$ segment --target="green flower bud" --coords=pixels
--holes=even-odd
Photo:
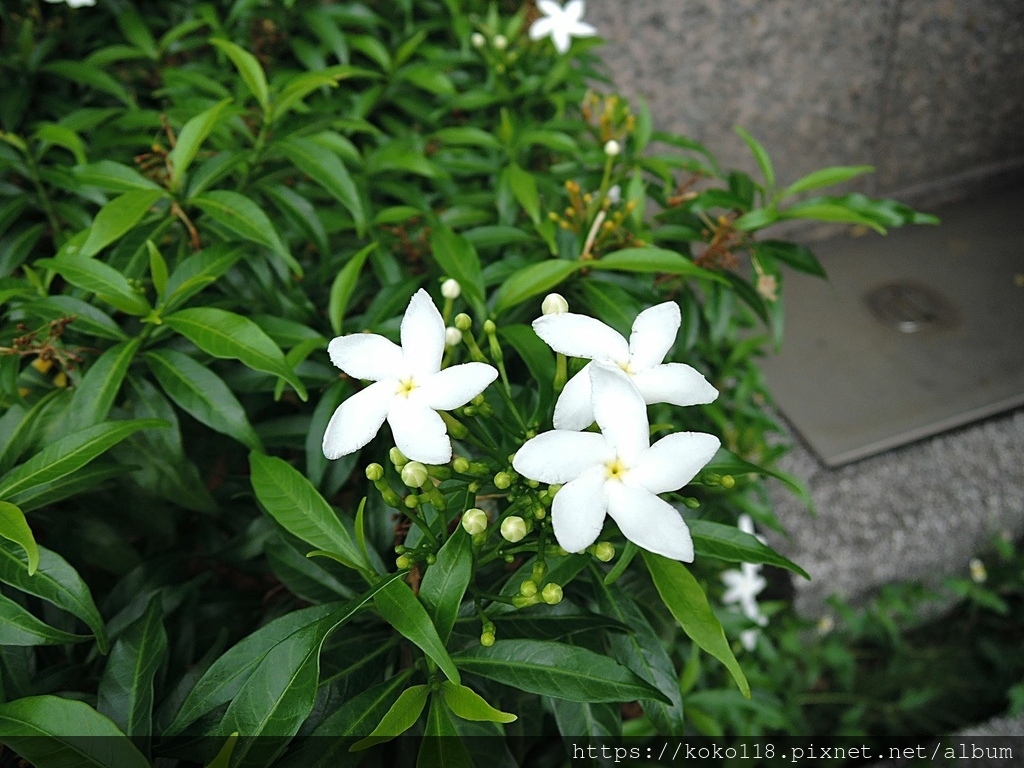
[[[546,315],[567,313],[569,309],[566,299],[559,294],[555,293],[551,293],[546,296],[542,303],[542,313]]]
[[[615,548],[610,542],[601,542],[594,546],[593,554],[600,562],[610,562],[615,556]]]
[[[366,467],[366,478],[374,482],[381,480],[384,475],[383,467],[377,463],[372,463]]]
[[[496,334],[496,325],[492,320],[488,319],[483,323],[483,329],[485,333],[490,336]]]
[[[691,509],[698,509],[700,506],[700,502],[697,498],[691,497],[684,497],[682,500],[685,506]]]
[[[542,589],[541,596],[544,602],[549,605],[555,605],[562,601],[563,595],[563,589],[557,584],[553,582],[548,584]]]
[[[480,637],[480,644],[485,647],[491,647],[494,643],[496,638],[494,632],[483,632]]]
[[[471,535],[475,535],[484,532],[488,525],[488,518],[486,513],[482,510],[478,508],[471,508],[465,512],[462,518],[461,523],[464,529]]]
[[[456,457],[453,462],[453,467],[454,471],[461,474],[465,474],[469,470],[470,464],[469,460],[463,457]]]
[[[436,555],[432,554],[428,554],[426,558],[426,562],[428,565],[432,565],[436,563]]]
[[[561,484],[554,484],[548,486],[547,491],[553,501],[555,496],[562,486]]]
[[[533,517],[537,520],[541,520],[545,518],[547,513],[543,505],[539,504],[533,508]]]
[[[503,521],[500,528],[501,534],[505,539],[511,543],[516,543],[522,540],[528,534],[528,528],[526,522],[523,518],[516,516],[510,516]]]
[[[420,498],[415,494],[410,494],[405,497],[404,502],[405,506],[411,509],[417,507],[420,503]]]
[[[721,477],[720,483],[723,488],[730,489],[735,486],[735,478],[731,475],[725,475]]]
[[[454,323],[456,328],[464,333],[470,330],[472,326],[472,319],[465,313],[459,313],[454,319]]]
[[[407,569],[412,567],[413,563],[411,559],[405,555],[400,555],[396,560],[396,567],[401,570]]]
[[[413,461],[406,464],[401,471],[401,477],[403,482],[409,487],[422,487],[427,481],[429,476],[426,467],[420,462]]]
[[[392,447],[389,452],[389,458],[391,462],[396,468],[400,469],[410,461],[397,447]]]
[[[521,583],[519,592],[521,596],[531,597],[537,594],[538,590],[537,584],[532,580],[527,580]]]
[[[503,471],[498,473],[493,477],[493,482],[496,488],[503,490],[507,489],[512,484],[512,479],[509,473]]]

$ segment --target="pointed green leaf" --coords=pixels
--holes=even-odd
[[[192,198],[189,203],[197,207],[231,233],[245,240],[263,245],[284,259],[294,274],[302,276],[302,268],[288,250],[270,219],[261,207],[247,196],[236,192],[221,190],[214,190]]]
[[[168,269],[166,261],[156,246],[151,240],[147,240],[146,244],[149,254],[150,275],[158,298],[162,297],[165,291],[168,278]]]
[[[80,299],[65,295],[52,295],[45,299],[21,306],[27,313],[47,321],[73,316],[74,318],[69,327],[71,331],[115,341],[125,340],[126,336],[119,326],[102,310]]]
[[[582,702],[618,702],[639,699],[668,700],[659,690],[611,658],[583,648],[556,642],[523,639],[519,640],[500,640],[490,647],[476,646],[452,655],[459,669],[532,693]]]
[[[182,261],[169,276],[166,291],[167,310],[170,311],[179,306],[208,285],[214,282],[240,260],[245,253],[245,249],[241,246],[218,243]]]
[[[745,130],[741,126],[736,126],[735,131],[744,141],[754,156],[765,180],[765,188],[769,197],[772,195],[775,184],[775,179],[774,170],[768,154],[760,144]]]
[[[610,270],[641,273],[653,273],[672,274],[711,280],[718,282],[726,282],[720,275],[698,267],[691,261],[677,252],[653,247],[625,249],[613,252],[599,259],[587,262],[587,266],[596,270]]]
[[[316,548],[333,554],[348,567],[358,570],[365,570],[369,567],[348,531],[330,506],[302,474],[285,461],[254,451],[249,455],[251,472],[250,480],[257,498],[262,506],[278,523],[292,534]]]
[[[30,575],[28,559],[22,550],[9,542],[0,542],[0,580],[22,591],[40,598],[79,618],[92,630],[101,653],[107,654],[108,646],[104,621],[94,602],[88,586],[76,571],[59,554],[39,546],[39,566],[34,573]]]
[[[152,735],[152,723],[155,676],[167,652],[167,637],[163,624],[163,612],[160,594],[158,591],[151,600],[145,613],[125,629],[112,648],[98,689],[97,710],[110,718],[126,734],[133,737],[148,737]]]
[[[39,486],[65,476],[85,465],[132,433],[141,429],[165,427],[167,422],[155,419],[138,419],[103,423],[71,434],[59,439],[45,448],[23,464],[10,471],[0,479],[0,496],[9,497],[24,490]]]
[[[176,144],[169,154],[172,170],[172,184],[177,187],[196,156],[202,144],[217,125],[224,117],[224,110],[231,103],[231,99],[224,99],[216,104],[190,119],[182,128],[178,135]]]
[[[377,247],[377,243],[371,243],[353,255],[339,272],[331,286],[328,304],[328,316],[332,329],[337,336],[341,334],[343,321],[348,307],[348,303],[354,290],[361,270],[368,256]]]
[[[557,259],[551,259],[522,268],[514,273],[504,281],[499,290],[495,302],[495,311],[499,313],[512,307],[530,298],[551,290],[576,272],[583,266],[582,262]]]
[[[115,345],[104,352],[88,369],[74,390],[69,410],[69,415],[62,427],[67,431],[76,431],[104,421],[113,405],[132,361],[141,343],[141,339],[136,338]]]
[[[210,307],[199,307],[180,310],[164,318],[164,323],[193,342],[196,346],[214,357],[225,359],[236,359],[252,369],[273,374],[287,380],[303,400],[307,400],[307,394],[304,386],[293,369],[288,365],[281,350],[257,324],[242,315]]]
[[[827,222],[858,224],[869,227],[880,234],[886,234],[885,227],[872,218],[841,204],[830,202],[820,202],[812,200],[802,203],[798,203],[779,212],[779,219],[808,219]]]
[[[699,583],[682,563],[642,550],[642,555],[658,592],[666,606],[689,637],[700,647],[723,663],[732,675],[740,690],[746,698],[751,698],[749,685],[727,641],[721,625],[715,616]]]
[[[456,233],[446,226],[440,224],[432,230],[430,237],[430,248],[434,259],[442,271],[459,282],[465,297],[477,304],[479,309],[483,309],[484,292],[480,260],[476,250],[466,238]]]
[[[485,721],[501,723],[511,723],[518,719],[516,715],[498,710],[493,707],[477,693],[464,685],[458,685],[449,681],[443,681],[441,689],[446,703],[453,713],[463,719],[473,721]]]
[[[52,73],[76,82],[105,92],[114,96],[130,109],[135,107],[132,97],[119,81],[98,66],[81,60],[63,60],[46,63],[40,70]]]
[[[540,210],[540,201],[536,182],[533,175],[514,164],[507,167],[503,173],[507,178],[514,195],[535,226],[541,222]]]
[[[688,522],[696,554],[738,563],[766,564],[787,569],[807,579],[811,579],[809,575],[799,566],[759,541],[757,537],[746,533],[733,526],[702,520],[690,520]]]
[[[276,145],[287,158],[300,170],[311,178],[335,198],[351,214],[356,225],[357,234],[361,236],[365,229],[367,221],[359,193],[350,173],[336,154],[318,143],[308,139],[292,137],[278,142]]]
[[[874,172],[874,166],[862,165],[860,166],[841,166],[825,168],[809,173],[791,184],[782,192],[782,197],[788,196],[818,188],[845,182],[864,174]]]
[[[165,392],[179,407],[201,423],[254,449],[262,450],[262,443],[249,422],[244,409],[231,390],[220,377],[185,354],[169,349],[161,349],[146,353],[145,358],[150,369]]]
[[[436,562],[428,567],[420,585],[419,598],[427,604],[427,612],[442,642],[446,643],[456,620],[463,597],[471,579],[473,559],[472,552],[472,537],[459,525],[436,555]]]
[[[375,595],[375,605],[381,616],[401,634],[421,649],[441,670],[449,679],[457,683],[461,682],[459,674],[428,614],[422,605],[405,582],[396,580]]]
[[[21,547],[27,557],[27,572],[30,577],[36,572],[39,562],[39,549],[35,541],[31,530],[21,509],[14,504],[4,501],[0,501],[0,537],[16,544]]]
[[[431,700],[423,736],[417,758],[416,768],[473,768],[474,764],[464,743],[459,735],[447,704],[447,697],[433,695]]]
[[[18,699],[0,705],[0,742],[36,766],[63,766],[69,768],[150,768],[150,764],[127,737],[107,718],[83,702],[52,696],[36,696]]]
[[[17,646],[58,645],[81,642],[89,638],[87,636],[77,635],[57,629],[46,624],[37,618],[20,605],[4,595],[0,594],[0,646],[6,645]]]
[[[233,752],[239,736],[238,731],[231,733],[216,756],[205,768],[230,768]]]
[[[135,226],[154,204],[166,194],[162,189],[141,189],[124,193],[101,208],[94,220],[88,237],[78,255],[84,257],[91,257],[110,244],[119,239]]]
[[[400,735],[413,726],[425,707],[430,688],[426,685],[416,685],[408,688],[401,694],[370,735],[357,742],[350,747],[350,751],[359,751],[390,740]]]
[[[269,109],[269,90],[265,74],[259,62],[254,55],[228,40],[215,38],[210,40],[210,43],[225,53],[235,66],[244,83],[255,98],[265,113]]]
[[[52,269],[62,275],[66,281],[95,295],[120,310],[132,315],[143,316],[151,313],[151,308],[145,298],[134,291],[124,276],[114,268],[93,259],[74,256],[62,256],[55,258],[36,259],[34,265]]]
[[[131,167],[109,160],[102,160],[91,164],[75,166],[71,171],[82,184],[96,187],[108,192],[122,193],[140,190],[156,190],[160,187],[151,180],[143,176]]]

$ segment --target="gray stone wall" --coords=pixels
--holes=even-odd
[[[656,127],[685,134],[707,144],[728,167],[755,168],[732,126],[741,125],[767,146],[782,184],[826,165],[872,164],[878,173],[859,182],[859,189],[873,194],[898,195],[913,203],[953,199],[993,176],[1024,172],[1024,7],[1019,0],[709,0],[587,0],[586,18],[608,42],[601,52],[618,87],[628,95],[642,95],[651,107]]]

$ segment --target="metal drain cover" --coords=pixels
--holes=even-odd
[[[887,283],[875,288],[865,295],[865,300],[875,317],[885,324],[905,333],[915,333],[925,331],[947,329],[956,325],[958,321],[958,314],[953,303],[941,293],[920,283],[907,280],[901,280]]]

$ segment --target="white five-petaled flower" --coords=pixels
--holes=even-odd
[[[656,494],[677,490],[689,482],[717,451],[721,441],[709,434],[683,432],[669,435],[650,446],[649,427],[644,400],[626,376],[614,368],[595,363],[586,375],[593,380],[594,412],[602,433],[553,430],[532,438],[514,455],[513,466],[521,475],[540,482],[564,484],[553,499],[552,520],[556,541],[569,552],[580,552],[593,543],[601,532],[606,513],[614,519],[625,537],[644,549],[673,559],[691,562],[694,554],[689,529],[678,511]]]
[[[534,331],[555,351],[569,356],[585,358],[619,368],[626,373],[642,395],[645,403],[666,403],[682,406],[710,403],[717,398],[718,392],[700,373],[690,366],[679,363],[661,363],[673,343],[681,323],[681,314],[677,303],[666,302],[644,310],[635,318],[629,342],[617,332],[599,320],[583,315],[568,313],[541,316],[533,322]],[[553,423],[556,429],[583,430],[594,421],[589,370],[594,366],[592,362],[567,382],[556,404]]]
[[[571,44],[571,38],[593,36],[598,32],[593,26],[581,21],[585,8],[584,0],[570,0],[563,7],[553,0],[538,0],[537,6],[543,16],[532,23],[528,34],[534,41],[550,36],[557,51],[562,55],[569,51]]]
[[[742,563],[740,569],[732,569],[724,571],[721,576],[727,588],[722,598],[723,603],[727,605],[737,604],[747,618],[756,623],[761,624],[766,623],[767,619],[761,612],[756,599],[766,585],[766,581],[760,574],[760,566],[748,563]]]
[[[89,6],[95,6],[97,0],[46,0],[50,3],[66,3],[69,7],[74,8]]]
[[[377,334],[353,334],[333,339],[328,348],[331,361],[351,377],[375,382],[340,404],[331,419],[323,437],[323,452],[328,459],[335,459],[358,450],[372,440],[386,419],[391,427],[397,447],[408,459],[429,464],[442,464],[451,460],[452,450],[445,423],[435,411],[446,411],[462,406],[486,388],[499,374],[491,365],[473,362],[440,369],[445,343],[445,326],[442,318],[427,292],[421,288],[411,299],[401,323],[401,347]]]

